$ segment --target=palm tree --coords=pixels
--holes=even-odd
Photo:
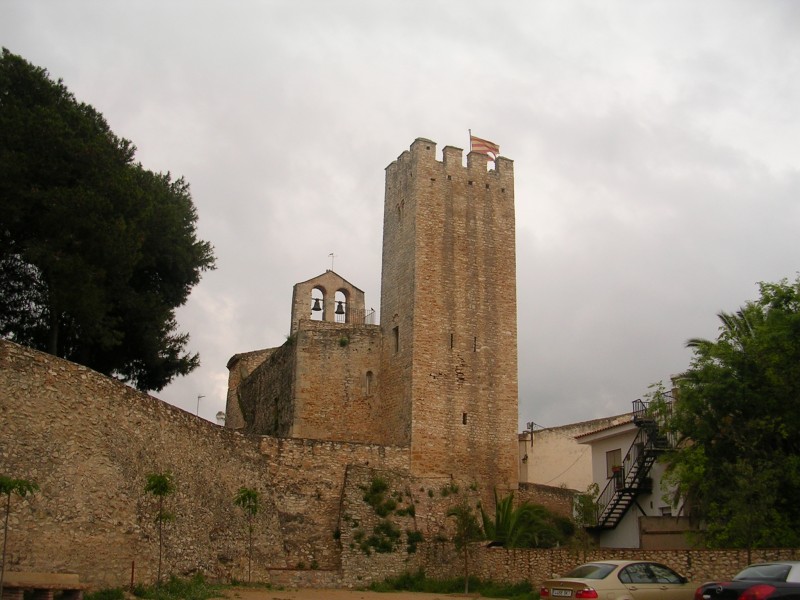
[[[481,507],[481,515],[483,523],[483,528],[487,538],[499,545],[509,548],[536,547],[551,547],[557,544],[569,532],[565,531],[567,519],[559,519],[543,506],[528,502],[524,502],[514,508],[513,492],[500,500],[495,489],[495,515],[493,520]]]
[[[257,490],[245,487],[241,487],[234,498],[234,503],[245,511],[248,522],[248,584],[251,580],[251,567],[253,543],[253,521],[259,510],[259,494]]]
[[[159,548],[157,580],[157,585],[160,586],[161,580],[162,559],[163,537],[163,522],[174,520],[174,515],[164,510],[164,498],[175,492],[175,486],[171,474],[167,472],[165,473],[152,473],[147,475],[146,479],[145,492],[150,493],[158,498],[158,511],[156,517],[156,521],[158,524]]]
[[[3,598],[3,588],[6,560],[6,548],[8,532],[9,517],[11,506],[11,496],[14,494],[22,498],[33,493],[39,489],[37,483],[23,479],[14,479],[6,476],[0,475],[0,494],[6,495],[6,507],[4,519],[4,530],[2,550],[2,568],[0,568],[0,598]]]

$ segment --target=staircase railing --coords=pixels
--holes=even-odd
[[[638,399],[633,402],[633,422],[640,428],[620,466],[613,473],[606,486],[600,493],[596,501],[597,524],[593,528],[611,529],[617,526],[638,495],[652,491],[652,480],[649,475],[652,466],[660,454],[666,450],[674,447],[674,437],[664,429],[665,422],[671,412],[671,401],[660,403],[657,410],[648,402]]]

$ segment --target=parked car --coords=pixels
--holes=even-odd
[[[779,561],[775,562],[754,564],[747,567],[735,576],[731,582],[713,582],[705,583],[696,590],[695,600],[763,600],[777,598],[785,600],[800,600],[800,561]]]
[[[554,599],[566,598],[581,599],[601,598],[605,600],[648,600],[657,598],[661,600],[693,600],[697,585],[668,567],[655,562],[610,560],[591,562],[577,567],[561,577],[544,581],[540,589],[540,597]]]

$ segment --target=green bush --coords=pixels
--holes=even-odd
[[[360,548],[366,555],[370,555],[372,551],[380,553],[388,553],[392,552],[396,549],[401,533],[399,529],[395,524],[385,518],[375,526],[373,530],[373,534],[365,539],[363,531],[358,532],[362,535],[353,538],[359,543]]]
[[[441,488],[440,492],[443,497],[446,497],[452,494],[458,494],[459,490],[459,486],[455,483],[451,483],[446,485]]]
[[[415,504],[411,504],[407,507],[395,510],[398,516],[415,516]]]
[[[121,588],[111,588],[107,589],[103,589],[83,595],[85,600],[124,600],[125,596],[124,590]]]
[[[390,498],[374,507],[376,514],[381,517],[385,517],[395,510],[397,506],[396,501]]]
[[[190,579],[181,579],[173,576],[164,584],[160,587],[156,586],[147,586],[137,585],[133,591],[135,596],[149,600],[206,600],[210,598],[220,597],[220,587],[206,583],[202,575],[198,574]],[[119,600],[116,598],[110,598],[106,600]]]
[[[413,530],[406,530],[407,538],[407,552],[411,554],[416,552],[418,543],[423,541],[424,537],[421,531]]]

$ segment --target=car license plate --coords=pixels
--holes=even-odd
[[[553,588],[551,594],[554,597],[571,597],[572,595],[572,590],[566,589],[557,589]]]

